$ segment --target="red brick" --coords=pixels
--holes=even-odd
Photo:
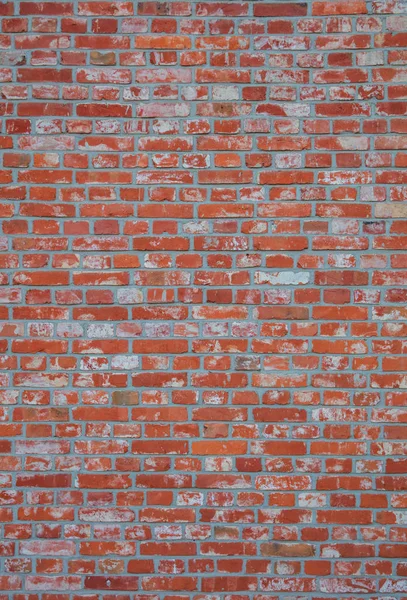
[[[311,599],[406,594],[406,406],[407,194],[406,10],[401,0],[213,1],[182,0],[42,2],[1,3],[2,61],[0,208],[0,420],[2,555],[1,597],[17,600],[104,600],[111,593],[120,600],[146,600],[148,596],[193,600],[225,594],[232,600],[254,593],[257,600],[292,595]]]

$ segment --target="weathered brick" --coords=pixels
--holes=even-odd
[[[389,597],[406,595],[407,383],[407,100],[407,6],[404,0],[210,1],[184,0],[44,2],[9,0],[0,4],[1,27],[0,180],[0,421],[1,487],[0,600],[81,600],[168,598],[238,600],[254,593],[255,599]]]

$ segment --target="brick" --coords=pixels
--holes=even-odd
[[[406,461],[407,177],[407,8],[404,0],[216,1],[24,1],[1,3],[0,205],[0,421],[1,487],[0,600],[88,600],[164,598],[237,600],[253,593],[257,600],[293,596],[310,599],[406,596]]]

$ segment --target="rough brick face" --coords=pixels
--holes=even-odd
[[[0,600],[337,600],[407,598],[407,98],[407,6],[404,0],[250,1],[6,1],[0,4],[1,219],[0,328]]]

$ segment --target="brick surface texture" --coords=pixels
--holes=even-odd
[[[405,0],[253,1],[5,1],[0,4],[1,219],[0,330],[0,600],[354,600],[407,599],[407,10]]]

